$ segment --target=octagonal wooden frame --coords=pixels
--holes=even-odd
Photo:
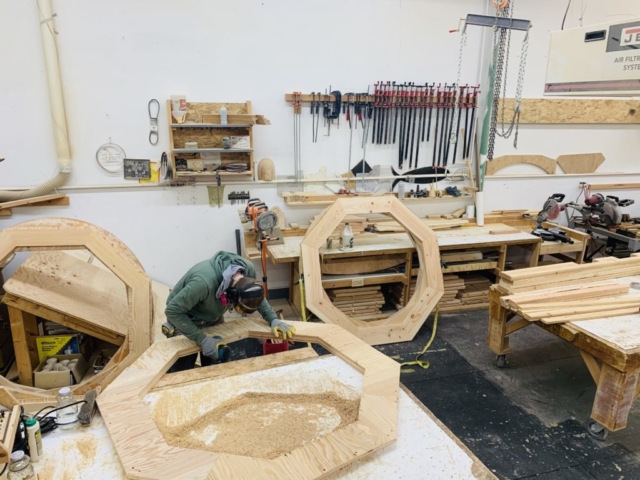
[[[296,340],[319,343],[332,353],[348,363],[364,375],[361,401],[357,421],[274,459],[257,458],[176,447],[167,444],[142,399],[156,384],[178,357],[197,352],[199,347],[183,336],[156,342],[115,380],[98,398],[100,410],[128,478],[145,479],[190,478],[252,480],[256,479],[309,480],[323,478],[355,460],[362,458],[395,441],[397,434],[397,418],[400,365],[338,326],[317,323],[289,322],[296,327]],[[243,318],[205,329],[207,335],[221,335],[228,343],[245,338],[273,338],[269,328],[263,320],[255,318]]]
[[[152,343],[152,303],[151,282],[138,260],[128,247],[113,235],[105,230],[84,221],[62,218],[44,218],[15,225],[0,231],[0,264],[14,252],[49,250],[87,249],[125,284],[131,316],[131,321],[125,341],[120,347],[109,363],[102,371],[86,381],[70,387],[75,395],[83,395],[87,390],[104,388],[125,368],[130,364]],[[7,407],[18,404],[50,402],[54,403],[58,388],[47,390],[16,384],[0,376],[0,403]]]
[[[428,227],[396,197],[390,195],[379,197],[356,197],[339,199],[329,207],[311,224],[301,244],[301,256],[305,282],[305,298],[307,307],[323,321],[341,326],[371,345],[378,345],[412,340],[444,293],[444,289],[437,238],[434,232]],[[347,215],[370,213],[389,214],[405,227],[406,231],[413,239],[420,263],[415,292],[405,307],[387,319],[366,322],[351,318],[333,305],[322,285],[322,279],[319,249],[326,244],[326,240]]]

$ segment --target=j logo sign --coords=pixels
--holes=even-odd
[[[640,45],[640,27],[632,27],[630,28],[626,28],[622,30],[622,34],[620,40],[620,46],[625,46]]]

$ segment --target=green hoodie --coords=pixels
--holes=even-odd
[[[192,267],[179,281],[168,296],[165,312],[167,320],[181,333],[198,344],[204,340],[205,336],[201,329],[217,324],[223,321],[224,308],[220,299],[216,298],[216,293],[223,276],[223,272],[232,264],[244,267],[247,277],[255,278],[256,273],[253,264],[240,256],[222,251],[209,260],[198,263]],[[277,316],[265,298],[258,309],[263,318],[270,324]]]

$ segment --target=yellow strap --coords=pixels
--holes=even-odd
[[[428,369],[430,367],[430,363],[426,360],[420,360],[421,357],[426,354],[427,350],[429,349],[435,338],[436,333],[437,329],[437,325],[439,310],[439,303],[436,309],[432,330],[432,334],[429,340],[421,352],[417,356],[415,361],[405,362],[401,364],[401,367],[413,365],[417,365],[424,369]]]

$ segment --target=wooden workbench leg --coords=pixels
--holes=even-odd
[[[33,386],[33,370],[39,363],[36,342],[36,337],[38,336],[37,321],[36,317],[32,314],[20,310],[12,306],[8,306],[9,316],[19,377],[19,383],[24,385]]]
[[[509,342],[507,335],[508,310],[503,307],[500,302],[501,294],[492,287],[489,291],[489,320],[487,344],[492,351],[498,355],[505,355],[509,350],[508,346]]]
[[[592,418],[610,431],[615,431],[620,430],[626,427],[628,415],[632,405],[638,383],[638,373],[632,374],[621,372],[604,363],[601,368],[596,395],[591,415]]]
[[[495,270],[496,277],[498,277],[500,273],[504,271],[505,269],[506,262],[507,258],[507,253],[508,249],[507,245],[502,244],[499,248],[499,252],[498,263],[496,271]]]
[[[539,259],[540,255],[541,246],[541,242],[537,242],[537,243],[531,245],[531,256],[530,260],[529,267],[534,267],[538,266]]]

